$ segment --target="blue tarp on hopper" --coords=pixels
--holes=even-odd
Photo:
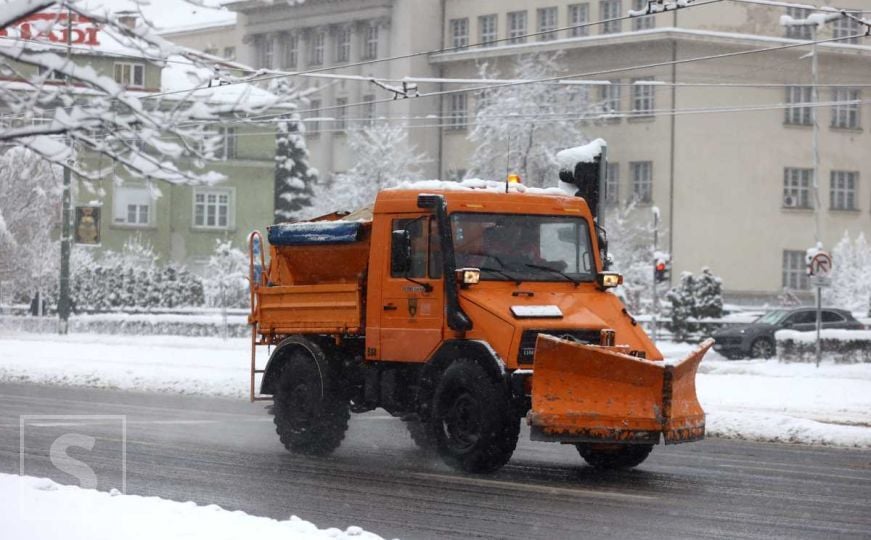
[[[302,245],[337,244],[352,243],[360,239],[362,228],[361,222],[343,221],[329,221],[325,222],[307,222],[280,224],[268,227],[268,240],[270,244],[279,246]]]

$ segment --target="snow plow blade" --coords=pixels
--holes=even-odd
[[[662,434],[666,445],[704,439],[705,417],[696,395],[695,380],[697,368],[703,356],[713,344],[713,340],[707,340],[688,356],[676,363],[646,360],[629,355],[617,348],[581,344],[540,334],[536,344],[532,382],[532,407],[527,419],[532,429],[532,439],[570,443],[587,442],[656,444]]]

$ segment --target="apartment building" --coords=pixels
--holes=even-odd
[[[786,288],[809,299],[802,253],[819,238],[830,250],[844,233],[871,235],[871,137],[871,110],[865,101],[871,93],[871,43],[857,22],[845,18],[820,27],[817,38],[853,38],[817,45],[817,86],[813,86],[811,45],[801,45],[816,35],[810,27],[785,27],[779,23],[783,14],[800,20],[810,14],[799,9],[726,0],[643,17],[615,21],[646,6],[646,0],[311,0],[294,5],[241,1],[228,6],[238,14],[236,51],[238,60],[256,67],[350,75],[350,80],[289,77],[295,84],[315,90],[307,109],[307,145],[323,179],[352,166],[346,143],[348,130],[383,120],[408,125],[411,142],[434,159],[426,175],[457,178],[469,169],[473,147],[468,138],[479,94],[458,92],[430,98],[378,102],[393,95],[360,77],[393,83],[407,76],[418,78],[421,93],[473,86],[425,79],[476,79],[483,64],[509,79],[521,55],[558,53],[563,76],[594,81],[584,94],[609,117],[584,124],[584,134],[609,140],[609,201],[614,204],[634,203],[639,219],[652,218],[654,206],[661,214],[660,246],[673,254],[673,276],[707,266],[723,277],[726,293],[734,300],[770,301]],[[819,125],[819,203],[814,199],[813,112]],[[844,0],[836,4],[842,9],[866,10],[863,0]],[[443,51],[394,59],[422,51]],[[815,99],[826,106],[806,106]]]

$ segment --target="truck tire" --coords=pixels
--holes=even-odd
[[[307,455],[322,456],[328,455],[340,446],[346,432],[350,415],[349,404],[340,398],[332,386],[335,379],[326,362],[318,362],[309,352],[302,349],[296,349],[290,353],[290,357],[283,369],[279,378],[274,396],[273,414],[277,432],[282,443],[291,452]]]
[[[428,425],[438,453],[447,464],[457,469],[471,473],[487,473],[496,471],[508,462],[515,449],[519,435],[520,419],[513,411],[507,386],[489,375],[479,364],[466,359],[460,359],[453,362],[444,372],[435,391],[432,418]]]
[[[635,444],[628,444],[611,447],[607,446],[591,444],[577,444],[576,447],[582,458],[590,465],[595,468],[602,469],[625,469],[634,467],[642,463],[648,456],[653,449],[653,445]]]
[[[410,420],[404,422],[405,425],[410,437],[418,448],[428,453],[431,453],[435,451],[435,442],[432,437],[431,431],[428,427],[428,424],[417,420]]]

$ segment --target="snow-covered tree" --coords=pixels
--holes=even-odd
[[[667,294],[667,299],[671,302],[672,308],[671,330],[676,341],[685,341],[690,333],[695,330],[694,325],[690,323],[689,319],[696,317],[695,280],[691,272],[682,272],[678,285],[670,290]]]
[[[533,186],[552,185],[557,177],[558,169],[556,154],[559,150],[584,144],[588,141],[582,130],[582,121],[578,118],[591,108],[586,86],[567,87],[545,83],[495,87],[477,95],[477,111],[474,124],[468,138],[475,146],[468,175],[486,178],[502,178],[509,172],[519,173],[526,183]],[[540,54],[520,57],[513,77],[517,79],[541,79],[557,76],[561,69],[554,54]],[[482,79],[497,78],[488,65],[482,65],[479,75]]]
[[[613,270],[622,273],[624,277],[624,283],[616,291],[632,313],[643,313],[650,312],[652,308],[652,294],[654,285],[653,274],[654,255],[653,242],[654,229],[653,220],[645,208],[640,208],[631,202],[625,205],[614,207],[606,211],[605,226],[608,235],[609,253],[614,261]]]
[[[294,113],[278,122],[277,128],[275,166],[275,222],[290,221],[294,218],[299,216],[304,209],[312,205],[312,199],[314,186],[317,181],[317,170],[309,165],[309,155],[304,138],[304,125],[298,114]]]
[[[718,318],[722,316],[723,310],[722,279],[712,273],[708,267],[704,267],[700,276],[695,279],[695,288],[694,292],[695,302],[695,316],[699,318]]]
[[[866,239],[864,233],[859,233],[853,240],[846,230],[844,236],[833,249],[832,286],[824,290],[825,301],[830,305],[862,313],[871,312],[871,248]]]
[[[231,307],[247,307],[249,302],[248,269],[248,257],[246,253],[232,245],[232,241],[216,240],[216,246],[206,267],[207,275],[205,283],[207,302],[210,306],[226,308]]]
[[[409,142],[407,130],[400,126],[393,126],[386,124],[380,124],[349,132],[348,145],[355,166],[345,173],[337,175],[331,183],[319,186],[317,190],[313,207],[306,212],[309,217],[340,210],[352,211],[372,203],[379,190],[394,186],[404,181],[421,179],[423,165],[430,161],[425,153],[419,153],[414,145]]]
[[[246,82],[250,79],[238,73],[257,73],[241,65],[176,45],[162,38],[148,21],[141,19],[134,24],[105,8],[92,8],[77,0],[17,0],[4,3],[0,15],[0,27],[6,38],[0,46],[0,67],[5,79],[22,82],[16,85],[0,84],[0,97],[6,118],[0,124],[0,140],[27,147],[47,160],[70,168],[82,178],[98,179],[103,173],[96,165],[100,160],[79,159],[82,154],[100,156],[118,165],[134,176],[177,183],[209,183],[220,180],[223,176],[204,167],[205,161],[213,157],[217,142],[208,140],[206,125],[237,113],[256,113],[277,108],[293,109],[298,95],[295,91],[285,95],[260,91]],[[155,95],[143,95],[140,90],[130,91],[110,74],[102,74],[73,55],[68,59],[62,47],[46,45],[46,40],[30,39],[14,23],[40,10],[57,16],[54,21],[41,21],[38,32],[64,31],[69,16],[80,28],[99,28],[101,39],[142,58],[155,67],[177,70],[183,83],[180,88]],[[67,80],[71,84],[53,84],[49,79]]]
[[[60,223],[61,172],[60,167],[49,163],[30,150],[20,147],[13,147],[0,154],[0,281],[11,282],[16,290],[27,291],[27,296],[31,295],[56,276],[58,257],[52,255],[58,253],[57,242],[52,237]]]

